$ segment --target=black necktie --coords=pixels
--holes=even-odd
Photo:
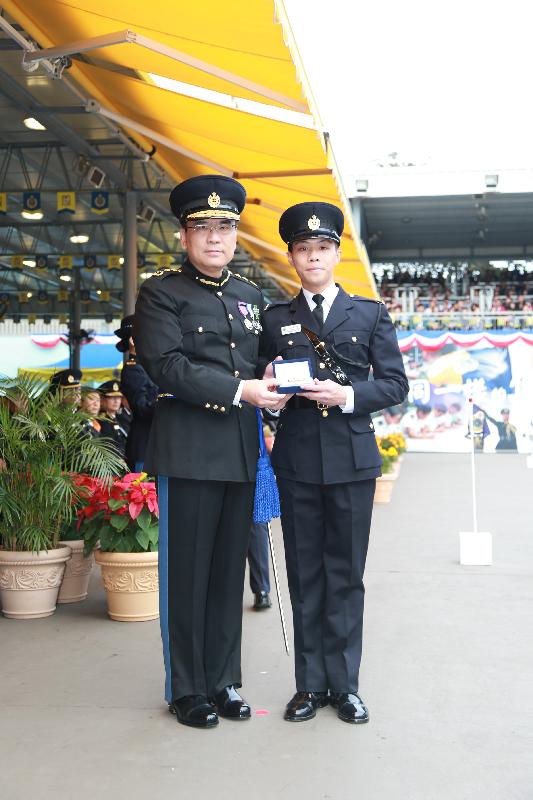
[[[320,333],[324,323],[324,313],[322,305],[324,298],[321,294],[315,294],[312,298],[316,305],[312,312],[318,324],[318,329]]]

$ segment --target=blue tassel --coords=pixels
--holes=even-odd
[[[261,413],[259,409],[256,410],[258,420],[259,436],[259,445],[260,453],[257,464],[256,481],[253,516],[254,522],[259,523],[266,523],[270,522],[272,518],[280,516],[280,506],[279,495],[275,477],[265,445],[263,430]]]

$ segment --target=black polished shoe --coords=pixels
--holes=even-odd
[[[331,693],[330,702],[333,707],[337,709],[338,717],[343,721],[354,724],[360,724],[369,722],[369,714],[368,710],[357,693]]]
[[[253,609],[258,611],[267,609],[271,607],[272,605],[269,595],[267,592],[262,591],[255,594],[255,600],[253,605]]]
[[[246,720],[251,718],[251,711],[250,707],[247,703],[239,694],[232,684],[224,689],[214,697],[214,703],[219,715],[225,718],[240,720]]]
[[[169,704],[169,709],[170,713],[175,714],[179,723],[190,726],[200,728],[210,728],[218,725],[218,717],[216,709],[213,704],[208,701],[207,697],[200,695],[183,696]]]
[[[289,702],[285,710],[284,719],[293,722],[306,721],[312,719],[316,716],[316,709],[325,707],[329,701],[327,692],[297,692]]]

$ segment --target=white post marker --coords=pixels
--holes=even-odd
[[[471,395],[468,400],[469,406],[469,422],[471,446],[471,469],[473,516],[473,531],[460,531],[460,564],[467,566],[488,566],[493,564],[492,547],[492,533],[485,531],[478,531],[477,512],[476,474],[475,465],[473,396]]]

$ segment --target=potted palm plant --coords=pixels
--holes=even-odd
[[[95,480],[90,496],[78,513],[79,529],[85,540],[85,553],[91,553],[99,540],[100,548],[95,552],[96,561],[101,568],[103,581],[107,597],[109,616],[112,620],[130,622],[151,620],[159,617],[158,546],[158,507],[155,483],[146,479],[146,473],[129,473],[115,481],[109,486]]]
[[[71,548],[60,543],[61,533],[72,519],[84,493],[75,480],[78,473],[90,474],[105,482],[126,468],[110,440],[87,437],[85,417],[59,394],[52,394],[47,383],[36,377],[22,376],[14,379],[0,378],[0,597],[3,614],[7,617],[23,619],[48,616],[54,612],[66,561],[70,558]]]

